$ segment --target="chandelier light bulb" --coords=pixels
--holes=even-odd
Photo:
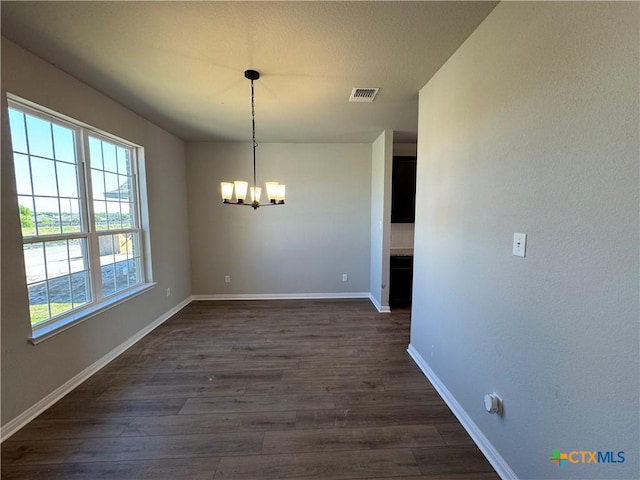
[[[252,202],[253,203],[257,201],[259,205],[261,194],[261,188],[259,187],[250,187],[250,191]]]

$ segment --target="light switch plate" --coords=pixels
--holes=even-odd
[[[513,242],[513,255],[516,256],[525,257],[526,249],[526,233],[514,233]]]

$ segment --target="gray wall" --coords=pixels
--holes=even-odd
[[[255,211],[248,207],[223,205],[220,196],[220,181],[244,180],[252,182],[252,155],[250,143],[187,143],[189,215],[193,293],[201,295],[226,295],[313,294],[361,292],[369,292],[369,214],[371,163],[371,144],[259,144],[257,151],[257,175],[259,183],[274,180],[287,185],[285,206],[262,207]],[[342,273],[348,273],[348,282],[342,282]],[[224,275],[231,276],[231,283],[224,283]]]
[[[391,225],[391,187],[393,140],[393,131],[383,131],[372,145],[371,200],[370,198],[371,231],[370,235],[371,251],[370,262],[371,266],[370,283],[369,287],[372,298],[379,310],[389,310],[389,285]]]
[[[639,85],[639,5],[635,3],[520,3],[502,2],[420,92],[418,184],[414,290],[411,343],[520,478],[638,478],[639,346]],[[554,448],[564,451],[579,450],[626,451],[626,461],[621,464],[565,465],[561,471],[548,460]],[[483,393],[495,391],[505,399],[504,418],[483,411]],[[527,258],[511,256],[513,232],[527,232]]]
[[[186,213],[186,172],[183,142],[140,117],[86,85],[3,38],[2,43],[2,209],[1,242],[2,266],[1,273],[2,421],[4,425],[191,295],[188,235]],[[145,147],[146,173],[153,274],[158,285],[149,291],[67,330],[35,346],[28,343],[27,338],[31,335],[20,229],[6,114],[6,91],[14,94],[136,143]],[[166,288],[171,288],[171,297],[166,297]]]

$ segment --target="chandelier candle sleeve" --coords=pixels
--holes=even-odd
[[[223,202],[227,203],[231,201],[233,195],[234,187],[233,183],[226,182],[222,182],[221,185],[222,194]]]
[[[268,200],[272,203],[276,202],[278,186],[278,182],[266,182],[265,185],[266,185],[266,189]]]
[[[244,181],[236,181],[234,182],[235,186],[235,190],[236,198],[238,203],[243,203],[246,197],[248,185],[248,182]]]
[[[221,191],[223,203],[235,205],[245,205],[250,206],[255,210],[261,206],[276,205],[280,205],[284,204],[285,194],[285,186],[281,185],[277,182],[266,182],[266,191],[268,199],[270,203],[262,204],[260,202],[261,193],[262,189],[257,186],[256,177],[256,149],[258,145],[256,141],[255,120],[254,80],[258,80],[260,76],[259,72],[252,70],[246,70],[244,73],[245,77],[251,81],[251,104],[252,126],[253,166],[253,182],[250,188],[251,203],[245,203],[248,185],[247,181],[221,182]],[[236,202],[231,201],[235,190]]]

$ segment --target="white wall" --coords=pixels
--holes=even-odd
[[[372,163],[371,182],[370,215],[371,219],[370,230],[371,255],[370,259],[371,269],[370,282],[369,286],[372,300],[379,311],[389,311],[390,246],[391,232],[390,220],[391,216],[391,186],[393,139],[393,131],[388,130],[381,133],[372,145],[371,165]]]
[[[260,144],[257,149],[257,175],[259,184],[272,180],[287,184],[286,205],[255,209],[221,204],[220,182],[243,179],[252,182],[252,155],[250,143],[187,143],[190,239],[191,243],[193,293],[198,295],[341,294],[369,292],[369,213],[371,166],[371,144]],[[348,273],[348,282],[342,282],[342,273]],[[224,283],[224,275],[231,276],[231,283]]]
[[[502,2],[420,92],[415,267],[411,344],[519,478],[638,478],[639,472],[639,240],[639,7],[638,3],[580,2]],[[625,451],[626,461],[620,464],[567,464],[561,469],[549,461],[553,448],[566,452],[573,450]],[[483,411],[483,393],[497,391],[506,402],[503,419]],[[513,232],[528,233],[526,259],[511,255]]]
[[[183,142],[58,69],[34,56],[15,44],[2,38],[2,212],[1,237],[2,271],[1,275],[2,383],[2,422],[3,426],[33,405],[191,295],[188,235],[186,215],[186,172]],[[26,339],[31,335],[19,219],[6,110],[6,91],[14,94],[143,146],[145,150],[153,274],[158,285],[149,291],[67,330],[37,345],[29,344]],[[166,297],[166,288],[171,288],[171,297]]]

